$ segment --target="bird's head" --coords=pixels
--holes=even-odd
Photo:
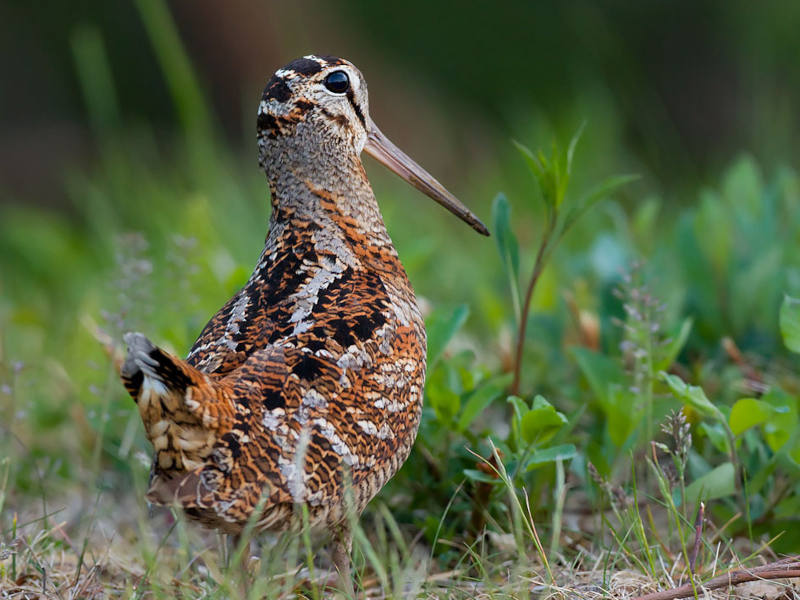
[[[427,172],[392,143],[378,128],[369,116],[367,86],[362,74],[353,64],[341,58],[309,55],[295,60],[274,73],[264,90],[258,111],[257,124],[260,163],[267,172],[290,168],[294,160],[323,164],[331,157],[358,157],[363,150],[418,189],[458,216],[482,234],[488,235],[488,230],[476,216]]]

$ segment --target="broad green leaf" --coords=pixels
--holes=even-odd
[[[570,352],[574,357],[579,368],[586,379],[594,395],[604,411],[610,410],[612,403],[609,390],[609,385],[624,380],[624,374],[619,363],[607,356],[581,347],[570,348]]]
[[[493,476],[482,471],[477,469],[464,469],[463,472],[466,477],[471,480],[480,482],[487,483],[495,484],[501,481],[498,477],[493,477]]]
[[[434,410],[437,419],[441,424],[449,429],[453,426],[453,422],[460,409],[461,401],[461,383],[457,371],[450,361],[440,363],[438,367],[429,372],[425,388],[425,403]]]
[[[792,495],[778,503],[775,508],[775,516],[778,518],[783,518],[795,520],[797,515],[800,514],[800,495]]]
[[[524,400],[517,396],[511,395],[506,398],[506,400],[513,408],[514,413],[512,419],[512,428],[513,434],[517,439],[521,439],[521,423],[523,415],[527,413],[529,407]]]
[[[735,469],[732,463],[726,462],[697,479],[686,488],[686,496],[688,505],[695,505],[699,500],[706,501],[726,497],[734,494],[735,490]]]
[[[772,408],[768,403],[752,398],[742,398],[735,403],[731,410],[728,421],[730,428],[734,435],[738,435],[750,428],[763,423],[772,415]]]
[[[551,403],[545,399],[542,395],[538,394],[534,397],[531,407],[531,411],[543,410],[544,411],[555,411],[555,410]]]
[[[717,193],[710,190],[704,190],[700,196],[700,205],[695,213],[692,226],[697,244],[699,245],[703,256],[721,276],[726,275],[732,262],[732,251],[735,241],[731,235],[732,228],[730,207],[723,203]]]
[[[516,280],[519,276],[519,246],[515,235],[511,227],[511,207],[505,195],[501,193],[496,196],[492,206],[493,235],[505,269],[508,274]]]
[[[475,390],[469,396],[464,406],[458,421],[458,427],[459,431],[464,431],[472,424],[473,420],[485,410],[503,391],[511,382],[512,375],[509,373],[494,377],[483,383]]]
[[[798,415],[798,400],[794,397],[779,389],[775,388],[760,399],[772,407],[772,414],[764,425],[765,438],[771,450],[777,451],[784,448],[793,438],[797,439],[800,425]]]
[[[638,180],[641,176],[634,174],[627,174],[609,177],[593,188],[577,202],[576,206],[566,216],[562,230],[565,232],[584,214],[597,203],[611,195],[612,193],[624,185],[633,181]]]
[[[429,317],[426,324],[427,338],[427,357],[428,371],[432,370],[440,358],[446,346],[467,319],[469,312],[467,305],[461,305],[448,315],[443,314],[443,311],[439,310],[434,311]]]
[[[769,460],[760,464],[754,472],[750,474],[747,489],[749,495],[759,494],[776,469],[779,465],[779,455],[777,454],[772,456]]]
[[[609,404],[606,410],[606,425],[609,436],[611,440],[617,447],[621,447],[627,442],[635,427],[640,417],[633,408],[633,398],[626,388],[619,384],[609,385],[608,392]]]
[[[776,279],[782,278],[785,267],[785,250],[779,246],[768,247],[764,246],[748,260],[748,264],[740,266],[732,276],[730,297],[737,299],[729,306],[729,313],[732,325],[735,329],[740,331],[746,328],[748,323],[752,322],[754,314],[772,313],[774,309],[771,301],[765,303],[765,296],[771,299],[770,287],[775,284]],[[759,293],[752,293],[755,289]]]
[[[790,453],[781,451],[776,454],[779,466],[787,472],[787,474],[795,480],[800,480],[800,457],[797,456],[797,452],[798,448],[796,448]]]
[[[796,353],[800,353],[800,299],[786,295],[783,301],[780,309],[779,320],[780,329],[784,343],[789,350]]]
[[[750,155],[744,155],[737,158],[735,162],[725,172],[722,184],[722,192],[726,205],[726,209],[732,213],[747,219],[756,219],[762,215],[766,205],[763,199],[764,182],[758,164]]]
[[[567,423],[566,417],[555,409],[548,401],[538,394],[534,400],[532,408],[522,415],[520,425],[522,437],[527,444],[532,444],[536,442],[543,443],[550,439],[562,427]]]
[[[578,203],[582,210],[586,210],[590,208],[599,201],[607,197],[623,186],[629,183],[640,179],[640,175],[636,174],[622,174],[609,177],[594,187],[581,198]]]
[[[562,444],[552,447],[535,451],[526,464],[525,470],[528,471],[535,469],[543,465],[560,460],[568,460],[574,458],[577,454],[577,450],[574,444]]]
[[[724,416],[718,408],[706,397],[705,393],[701,387],[688,385],[679,377],[662,371],[659,378],[667,384],[676,399],[683,401],[705,416],[714,418],[721,421],[725,421]]]
[[[430,386],[426,388],[426,399],[429,405],[433,408],[438,420],[444,424],[450,424],[455,418],[460,408],[460,399],[458,394],[444,386]]]
[[[728,454],[730,450],[728,438],[722,426],[718,423],[701,422],[698,427],[709,439],[715,449],[724,454]]]
[[[521,398],[517,396],[512,395],[507,397],[507,402],[512,405],[516,417],[521,420],[523,414],[524,414],[530,409],[526,402]]]
[[[510,286],[515,315],[518,321],[521,317],[519,282],[519,247],[518,242],[511,226],[511,208],[505,195],[501,193],[497,195],[493,203],[492,210],[493,232],[496,244],[501,257],[501,262]]]
[[[610,439],[617,447],[621,447],[632,433],[635,420],[631,396],[623,386],[619,385],[619,381],[624,381],[625,375],[619,362],[605,355],[583,348],[575,348],[569,349],[586,379],[606,417],[606,426]]]

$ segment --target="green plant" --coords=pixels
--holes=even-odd
[[[537,183],[539,195],[544,207],[544,221],[539,244],[536,252],[532,271],[521,303],[519,296],[519,250],[517,241],[510,225],[510,210],[505,196],[501,194],[496,197],[493,206],[493,223],[498,247],[509,282],[517,323],[517,331],[513,362],[513,377],[509,390],[512,395],[520,394],[521,374],[530,307],[537,284],[553,252],[563,237],[588,210],[622,186],[636,179],[634,175],[620,175],[607,178],[587,193],[576,200],[566,196],[572,173],[574,153],[583,131],[582,125],[571,139],[566,151],[562,153],[555,143],[549,158],[541,150],[536,153],[515,141],[516,146],[524,158]]]

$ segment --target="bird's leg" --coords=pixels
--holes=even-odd
[[[249,590],[249,573],[248,569],[250,556],[250,540],[249,536],[245,539],[241,532],[237,534],[231,534],[227,536],[227,567],[232,570],[234,569],[238,572],[239,578],[240,593],[245,597]],[[236,561],[237,551],[241,548],[241,554]]]
[[[225,564],[230,569],[233,565],[233,559],[241,541],[241,534],[228,534],[225,538]]]
[[[350,521],[346,519],[333,530],[332,548],[332,562],[339,575],[342,591],[346,594],[348,598],[355,598],[355,593],[351,571],[352,530]]]

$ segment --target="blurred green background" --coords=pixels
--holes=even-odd
[[[485,200],[470,193],[473,183],[467,174],[502,163],[509,137],[546,140],[545,126],[566,137],[584,120],[589,122],[587,160],[598,170],[621,167],[644,174],[650,186],[685,204],[689,199],[679,194],[711,180],[739,151],[753,152],[768,170],[797,153],[800,137],[795,116],[800,105],[800,70],[796,69],[800,5],[794,2],[688,1],[462,2],[458,4],[410,0],[401,6],[365,0],[291,3],[177,0],[168,4],[211,110],[228,143],[250,161],[254,155],[254,110],[262,87],[273,71],[296,56],[315,52],[346,56],[361,68],[369,81],[375,121],[474,204]],[[64,206],[61,178],[65,167],[94,164],[99,153],[81,81],[97,73],[82,73],[75,60],[75,42],[88,27],[102,35],[117,109],[93,125],[111,128],[147,124],[155,129],[160,141],[168,144],[180,127],[182,118],[135,4],[92,1],[35,3],[10,1],[0,5],[0,71],[4,83],[0,101],[0,177],[3,200]]]

